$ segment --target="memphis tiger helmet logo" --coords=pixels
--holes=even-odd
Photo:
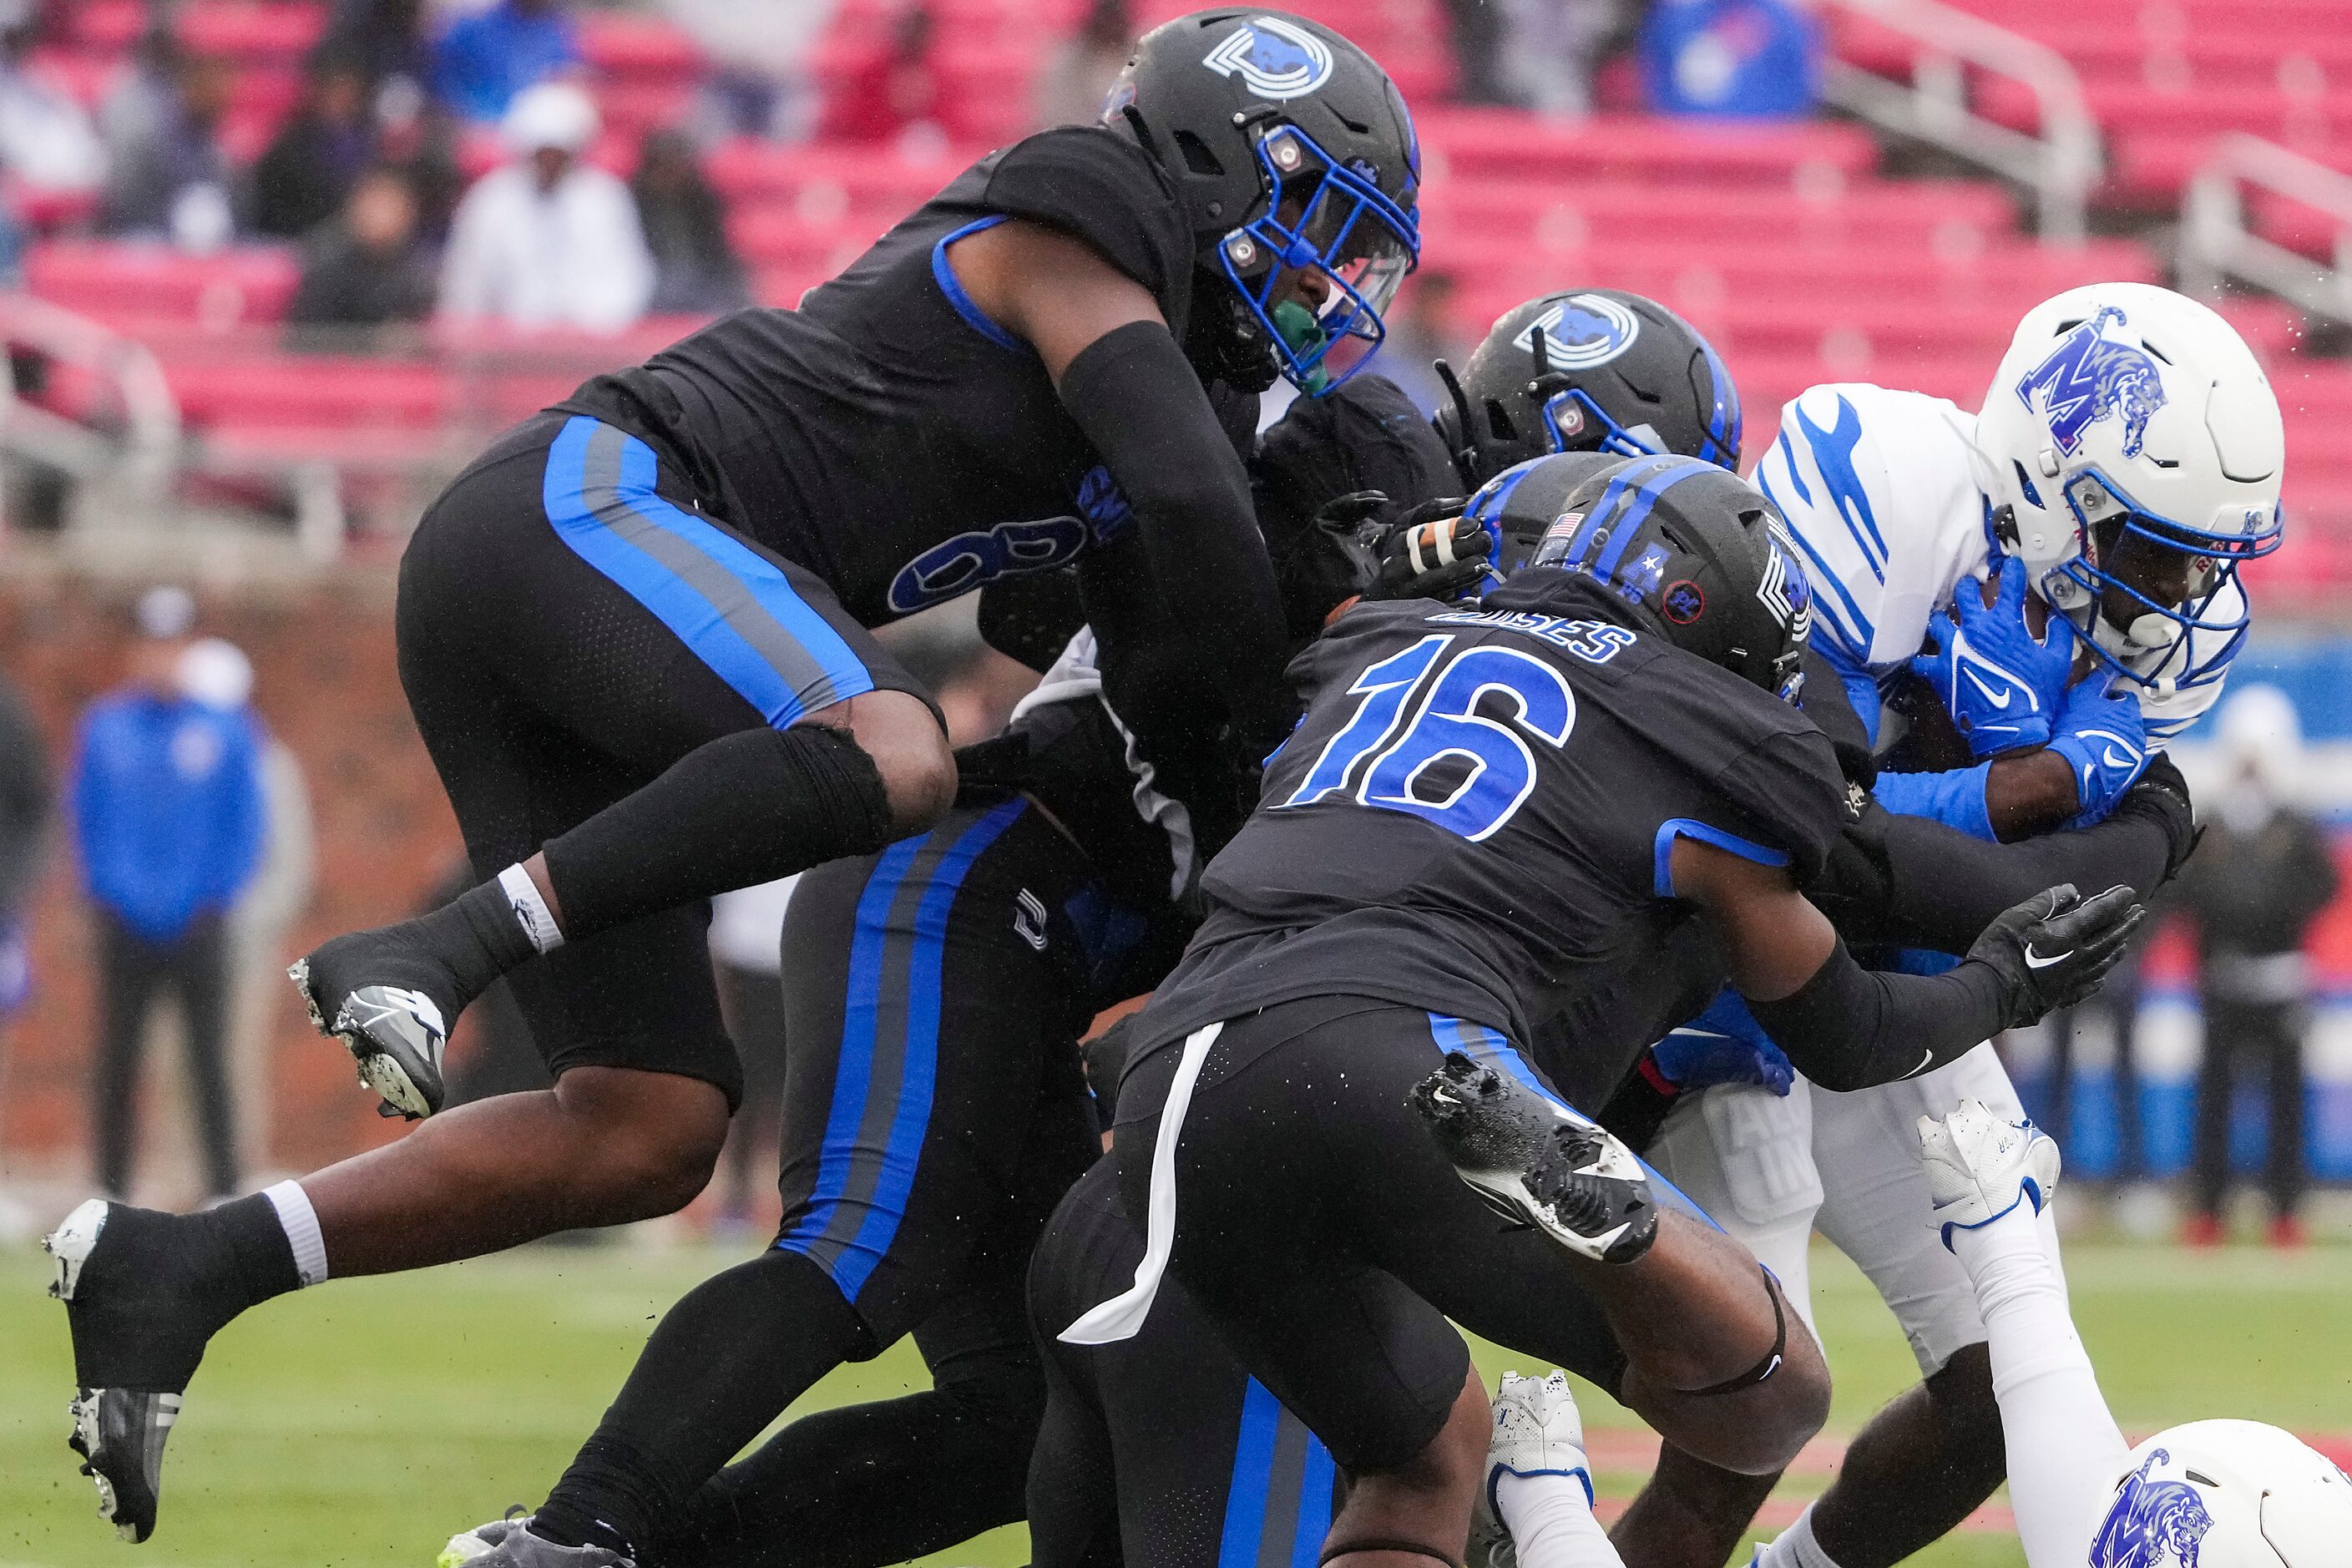
[[[2015,394],[2029,410],[2037,410],[2046,421],[2053,441],[2063,455],[2074,456],[2091,426],[2113,416],[2124,423],[2122,454],[2127,458],[2139,456],[2152,415],[2167,405],[2167,395],[2155,360],[2141,347],[2109,337],[2107,328],[2126,323],[2124,310],[2108,305],[2065,334],[2048,356],[2019,383]]]

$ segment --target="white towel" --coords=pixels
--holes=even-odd
[[[1172,1250],[1176,1215],[1175,1152],[1192,1097],[1206,1058],[1223,1024],[1206,1026],[1189,1036],[1160,1119],[1150,1176],[1145,1253],[1128,1291],[1095,1306],[1059,1334],[1060,1342],[1083,1345],[1108,1344],[1135,1337],[1146,1321]]]

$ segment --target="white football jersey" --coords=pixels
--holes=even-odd
[[[1864,384],[1832,384],[1811,387],[1784,407],[1780,434],[1751,476],[1787,516],[1811,575],[1814,638],[1843,664],[1884,679],[1900,671],[1923,646],[1931,615],[1949,605],[1962,579],[1986,576],[1992,550],[1988,460],[1975,445],[1976,416],[1947,400]],[[2150,740],[2163,741],[2187,727],[2219,698],[2222,679],[2218,675],[2202,684],[2168,692],[2145,688],[2141,703]],[[2237,619],[2243,596],[2232,583],[2212,605],[2216,621]]]

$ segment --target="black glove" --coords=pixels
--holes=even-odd
[[[2117,885],[2085,900],[2069,885],[2061,885],[2038,894],[2001,913],[1983,932],[1967,954],[1968,961],[1986,963],[1999,975],[2009,1005],[2004,1028],[2019,1028],[2089,997],[2118,959],[2147,911],[2127,886]]]
[[[1464,515],[1465,500],[1461,498],[1442,498],[1423,503],[1385,531],[1376,547],[1380,562],[1377,582],[1365,596],[1377,599],[1454,598],[1484,579],[1489,568],[1492,540],[1482,524]]]
[[[1347,564],[1353,595],[1362,596],[1377,595],[1381,574],[1380,542],[1387,529],[1377,519],[1391,503],[1387,494],[1375,489],[1342,494],[1321,504],[1310,521],[1311,531]]]
[[[2163,828],[2168,841],[2166,880],[2177,875],[2194,849],[2203,830],[2195,819],[2193,804],[2185,778],[2167,753],[2158,752],[2148,762],[2137,781],[2126,791],[2110,816],[2110,820],[2129,816],[2144,817]]]

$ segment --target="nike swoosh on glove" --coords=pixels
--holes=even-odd
[[[1460,498],[1444,498],[1423,503],[1389,530],[1379,544],[1380,567],[1378,582],[1365,596],[1377,599],[1431,598],[1449,601],[1476,590],[1488,577],[1493,541],[1483,524],[1463,514],[1466,502]]]
[[[2092,994],[2119,958],[2147,912],[2129,887],[2118,885],[2085,900],[2070,885],[2061,885],[2038,894],[2001,913],[1980,935],[1966,957],[1991,967],[2000,979],[2009,1009],[2003,1028],[2022,1027],[2060,1008],[2075,1005]]]
[[[1987,605],[1979,582],[1964,578],[1948,610],[1938,610],[1929,620],[1929,637],[1935,647],[1912,658],[1912,671],[1930,685],[1977,758],[2048,743],[2075,656],[2074,628],[2062,616],[2050,616],[2043,637],[2036,637],[2026,622],[2026,571],[2004,559],[1994,567],[1994,601]]]
[[[2066,825],[2071,827],[2096,826],[2145,770],[2150,752],[2137,689],[2096,670],[2065,692],[2048,749],[2067,760],[2078,790],[2078,814]]]

